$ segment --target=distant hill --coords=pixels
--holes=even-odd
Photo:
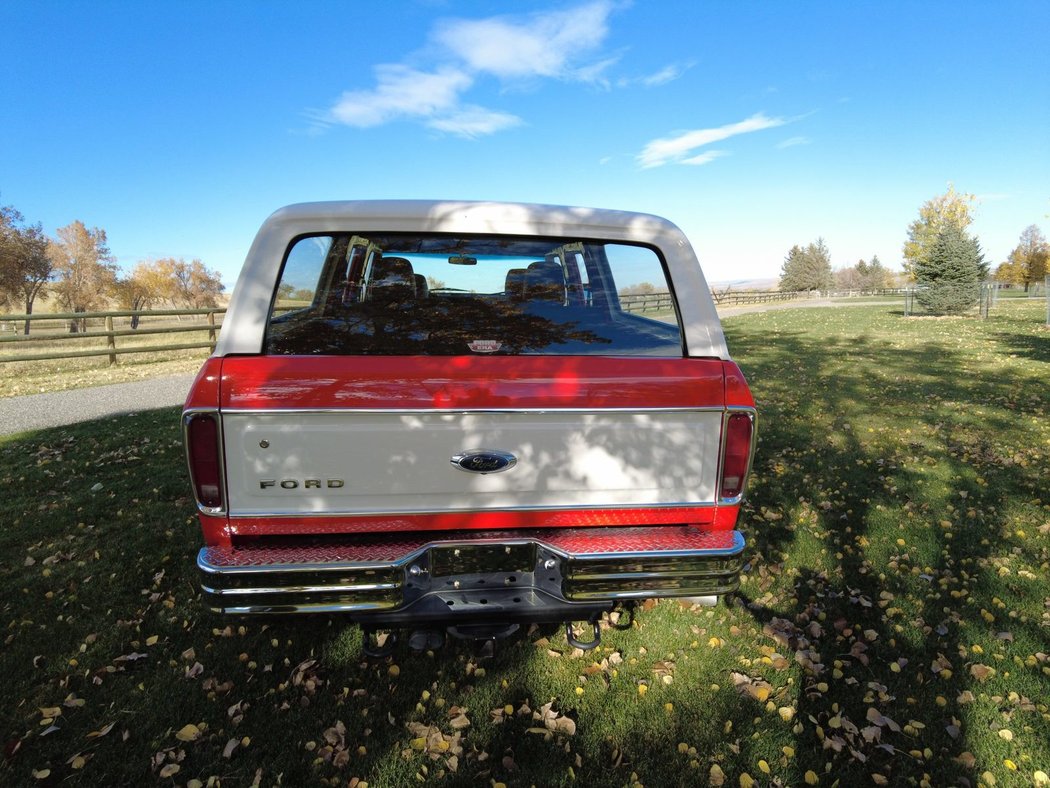
[[[709,287],[713,290],[717,290],[721,291],[730,288],[733,290],[777,290],[779,281],[777,278],[766,278],[762,279],[748,279],[725,281],[713,281],[709,282]]]

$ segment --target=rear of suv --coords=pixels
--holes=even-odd
[[[729,355],[705,280],[689,243],[672,223],[645,214],[521,204],[383,201],[304,204],[280,209],[261,227],[237,283],[216,351],[198,375],[183,412],[187,454],[205,542],[198,559],[208,606],[225,613],[343,612],[369,632],[381,628],[491,637],[529,622],[591,622],[595,643],[602,614],[644,598],[709,596],[731,592],[738,583],[744,539],[735,526],[753,451],[755,408],[745,380]]]

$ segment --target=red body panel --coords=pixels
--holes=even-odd
[[[416,357],[259,356],[226,358],[222,368],[222,407],[239,409],[308,408],[445,409],[600,409],[607,408],[652,409],[675,407],[722,407],[725,395],[723,364],[720,360],[566,356]]]

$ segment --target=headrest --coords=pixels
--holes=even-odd
[[[381,299],[386,300],[398,298],[411,298],[415,296],[416,285],[415,276],[411,264],[407,259],[399,257],[380,257],[373,260],[369,283],[369,296],[371,300]]]
[[[525,273],[525,300],[555,301],[562,304],[565,299],[565,282],[564,273],[561,265],[553,261],[538,261],[529,265]]]
[[[429,286],[426,277],[421,274],[414,274],[415,288],[415,292],[416,298],[421,300],[429,298]]]
[[[524,296],[524,290],[526,275],[526,269],[522,268],[511,269],[507,272],[505,282],[505,293],[513,300],[521,300]]]

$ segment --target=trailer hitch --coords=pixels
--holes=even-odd
[[[568,644],[573,647],[585,651],[593,649],[599,645],[601,637],[599,621],[595,620],[590,622],[593,628],[593,639],[588,642],[582,642],[577,639],[573,633],[572,622],[566,622],[565,627]]]

